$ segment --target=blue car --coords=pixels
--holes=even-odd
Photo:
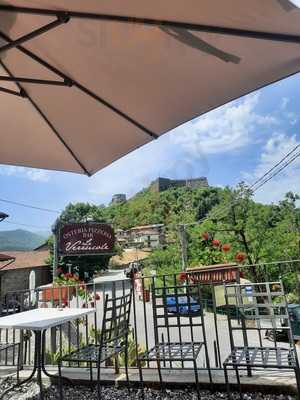
[[[197,301],[191,297],[185,296],[178,296],[177,298],[178,306],[177,308],[176,301],[176,297],[175,297],[171,295],[167,295],[166,297],[166,301],[167,309],[168,313],[175,313],[184,316],[184,315],[197,314],[201,311],[201,308]]]

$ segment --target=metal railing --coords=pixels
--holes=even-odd
[[[120,281],[96,283],[74,286],[44,287],[32,290],[8,293],[3,300],[0,311],[2,316],[40,307],[95,307],[97,312],[82,319],[48,330],[46,338],[46,364],[55,365],[58,356],[92,342],[97,343],[99,339],[99,330],[101,326],[105,295],[119,296],[128,292],[132,284],[132,280],[126,279]],[[132,333],[129,340],[129,367],[137,367],[137,355],[149,349],[154,345],[153,313],[150,292],[151,284],[165,286],[179,283],[179,278],[177,274],[169,274],[160,276],[144,277],[134,283],[135,287],[131,317],[131,325]],[[212,369],[221,369],[224,361],[230,350],[230,342],[227,318],[224,314],[224,310],[216,296],[215,284],[207,283],[203,289],[203,300],[201,305],[206,313],[204,318],[207,335],[207,344]],[[23,365],[31,365],[33,361],[33,348],[34,344],[32,332],[15,330],[1,329],[0,334],[0,341],[7,342],[22,342],[22,359]],[[3,352],[0,356],[0,365],[15,365],[17,355]],[[190,366],[179,363],[172,363],[171,368],[190,368]],[[77,363],[68,366],[75,367],[84,367],[84,364]],[[148,362],[145,367],[156,368],[155,364]],[[200,359],[199,368],[204,365],[204,361]],[[185,341],[184,331],[180,340]],[[120,365],[122,366],[122,355]]]

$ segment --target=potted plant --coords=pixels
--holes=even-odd
[[[59,267],[57,270],[57,276],[54,280],[52,286],[47,288],[43,289],[42,296],[42,300],[45,302],[50,301],[59,302],[61,301],[63,305],[68,305],[70,300],[75,293],[85,301],[90,302],[95,306],[95,301],[92,300],[97,300],[101,297],[97,292],[95,299],[93,297],[90,293],[87,292],[84,282],[79,280],[79,277],[75,274],[69,273],[64,273]]]

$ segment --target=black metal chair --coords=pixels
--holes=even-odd
[[[155,346],[142,355],[138,357],[138,363],[141,383],[144,394],[144,386],[143,379],[142,364],[149,363],[154,361],[157,365],[161,389],[163,389],[163,383],[161,370],[162,364],[164,368],[180,362],[182,367],[187,363],[192,364],[194,369],[196,388],[199,399],[200,397],[197,360],[202,349],[204,350],[204,357],[209,376],[210,383],[212,388],[212,379],[206,339],[202,301],[202,293],[199,285],[189,285],[177,284],[173,286],[163,287],[156,287],[152,284],[152,297],[154,332]],[[201,340],[194,340],[200,332]],[[182,339],[184,334],[188,341]],[[165,335],[167,339],[165,342]]]
[[[21,351],[22,351],[20,342],[8,342],[8,333],[4,331],[5,335],[4,341],[1,340],[1,329],[0,332],[0,362],[4,358],[6,366],[7,365],[10,351],[12,353],[11,356],[13,360],[13,365],[15,365],[15,359],[17,355],[17,382],[19,382],[19,374],[21,367]],[[8,302],[6,297],[5,302],[0,304],[0,316],[4,316],[16,313],[20,311],[18,307],[20,305],[15,302]]]
[[[286,299],[283,287],[282,282],[268,282],[264,283],[224,284],[228,321],[231,348],[231,352],[223,363],[225,379],[228,397],[231,398],[228,374],[228,369],[233,369],[235,371],[240,397],[242,396],[239,370],[247,371],[248,376],[252,376],[252,369],[260,368],[265,369],[289,369],[294,370],[298,389],[298,393],[300,393],[300,381],[299,364],[292,332]],[[274,346],[267,346],[263,345],[262,334],[266,330],[273,330]],[[286,347],[278,346],[276,335],[279,329],[285,331],[288,342]],[[259,346],[253,346],[249,343],[250,339],[247,331],[256,331],[258,335]],[[236,346],[236,334],[239,332],[242,336],[243,346]],[[236,314],[230,312],[229,307],[235,306],[236,310]]]
[[[17,382],[19,382],[19,374],[21,367],[21,345],[20,341],[15,343],[0,343],[0,361],[2,358],[2,354],[4,353],[5,364],[7,365],[8,355],[9,352],[12,351],[13,364],[15,364],[15,356],[17,353]]]
[[[93,381],[93,376],[92,367],[95,363],[97,367],[97,398],[101,400],[101,364],[106,361],[117,357],[122,352],[124,352],[126,380],[129,389],[128,358],[128,344],[129,324],[132,295],[132,288],[129,294],[120,297],[110,298],[106,294],[104,305],[104,311],[99,344],[89,344],[70,353],[59,358],[58,362],[60,399],[63,399],[62,374],[61,368],[63,362],[73,363],[87,363],[90,367],[90,380]]]

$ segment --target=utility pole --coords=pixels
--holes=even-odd
[[[181,246],[181,251],[182,265],[182,269],[185,271],[187,267],[187,242],[186,227],[184,224],[180,224],[179,227],[179,234]]]
[[[58,259],[58,243],[59,225],[59,221],[57,220],[53,226],[52,228],[53,238],[53,261],[52,270],[53,280],[55,279],[57,275]]]

